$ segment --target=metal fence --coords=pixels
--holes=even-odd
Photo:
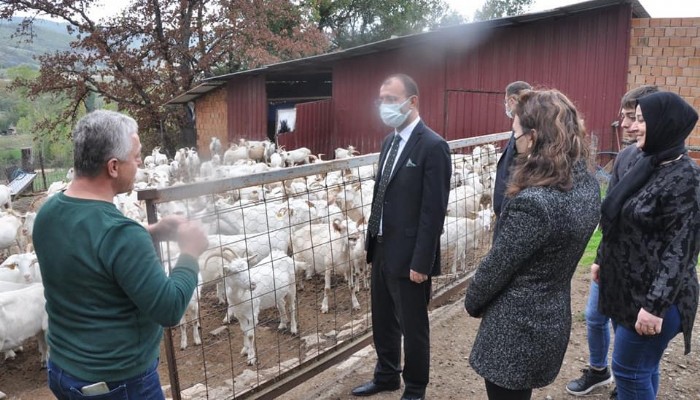
[[[369,267],[365,262],[364,241],[378,154],[363,156],[226,179],[138,192],[139,200],[146,200],[149,223],[156,222],[159,215],[179,213],[201,221],[210,233],[208,251],[200,257],[200,283],[180,326],[166,330],[162,348],[166,356],[160,366],[164,383],[170,385],[172,398],[226,399],[231,398],[272,398],[369,343],[371,339]],[[434,305],[446,301],[450,294],[462,288],[467,276],[490,247],[490,194],[495,173],[498,145],[511,134],[501,133],[451,142],[453,169],[452,187],[441,245],[443,275],[433,280]],[[161,243],[159,247],[166,269],[173,268],[178,253],[176,243]]]

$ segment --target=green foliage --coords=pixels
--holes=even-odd
[[[459,14],[448,7],[443,0],[388,0],[384,1],[354,0],[306,0],[303,4],[310,8],[312,17],[317,21],[319,28],[330,35],[336,48],[348,48],[389,38],[394,35],[399,36],[420,32],[425,30],[465,22]]]
[[[474,16],[474,20],[481,21],[500,18],[508,16],[516,16],[524,13],[531,4],[533,0],[487,0],[480,10],[477,10]]]

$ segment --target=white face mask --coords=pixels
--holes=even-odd
[[[379,110],[382,121],[389,127],[396,128],[402,125],[406,120],[411,112],[410,108],[406,113],[401,113],[401,108],[408,102],[410,101],[410,96],[407,100],[402,103],[398,104],[380,104]]]

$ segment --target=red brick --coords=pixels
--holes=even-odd
[[[654,35],[655,29],[653,28],[640,28],[633,30],[633,36],[636,37],[653,37]]]
[[[670,19],[668,25],[672,26],[677,27],[681,26],[681,19],[677,18],[672,18],[674,19]],[[662,23],[663,25],[663,22]]]
[[[679,61],[678,57],[669,57],[667,58],[668,62],[667,65],[671,67],[677,66]]]
[[[657,27],[661,26],[660,23],[660,19],[656,18],[652,18],[650,21],[650,26],[653,27]]]
[[[654,30],[654,34],[649,36],[657,36],[659,37],[666,36],[665,33],[665,28],[655,28]]]
[[[680,87],[680,89],[679,94],[682,96],[689,96],[691,91],[689,87],[685,86],[686,87]]]
[[[635,76],[631,74],[628,74],[627,83],[628,87],[628,91],[630,85],[634,84],[635,80]]]
[[[687,57],[692,57],[696,55],[696,50],[698,50],[694,47],[684,47],[684,56]],[[700,55],[700,53],[697,53],[697,55]]]
[[[672,67],[662,67],[662,71],[660,75],[667,76],[672,76],[674,68]]]
[[[670,38],[662,37],[657,39],[659,39],[659,46],[663,47],[667,47],[670,46]]]
[[[655,79],[654,84],[657,86],[664,86],[666,83],[666,78],[664,77],[656,76]]]
[[[700,57],[692,57],[687,59],[688,61],[688,66],[693,67],[700,67]]]
[[[688,67],[689,63],[689,58],[683,57],[679,57],[678,62],[678,66],[681,67]]]
[[[695,136],[691,136],[688,141],[688,145],[691,146],[695,147],[700,146],[700,137]],[[698,155],[700,155],[700,152],[698,152]]]
[[[691,90],[696,89],[700,89],[698,86],[698,83],[700,79],[696,77],[688,77],[687,83],[688,81],[688,87],[692,88],[691,89]],[[699,97],[700,97],[700,95],[696,96]]]
[[[651,67],[646,65],[642,65],[641,67],[640,74],[645,75],[650,75],[651,73]]]
[[[649,38],[647,37],[639,37],[638,39],[637,37],[637,42],[635,45],[644,47],[649,45]]]
[[[638,57],[636,56],[630,56],[628,61],[628,65],[632,66],[633,65],[638,65]]]
[[[658,28],[661,29],[665,29],[664,32],[664,36],[669,37],[676,37],[676,28],[668,27],[670,28]]]
[[[671,26],[671,18],[660,18],[660,26]]]
[[[692,26],[693,22],[691,18],[683,18],[681,22],[681,26],[687,27]]]
[[[686,28],[678,27],[679,28],[675,28],[674,36],[686,36]],[[680,26],[679,24],[678,26]]]
[[[654,66],[652,66],[651,69],[651,75],[654,76],[661,76],[662,74],[662,67]]]
[[[681,89],[677,86],[667,86],[664,90],[678,94],[679,94],[680,90]]]
[[[644,84],[648,85],[652,85],[655,84],[655,77],[651,75],[648,75],[644,76]]]
[[[632,47],[630,50],[631,55],[633,55],[637,56],[642,54],[641,48],[637,47]]]
[[[636,84],[640,84],[640,85],[645,83],[645,76],[643,75],[637,75],[635,78],[634,83]]]
[[[639,22],[639,26],[644,27],[649,27],[650,23],[650,18],[641,18],[637,19]]]
[[[700,77],[700,68],[694,68],[694,72],[693,76],[696,77]]]
[[[677,47],[681,46],[681,41],[679,37],[671,37],[670,40],[670,46],[673,47]]]
[[[676,85],[677,79],[675,76],[667,76],[666,79],[666,85],[667,85],[671,86]]]
[[[680,40],[680,45],[683,46],[691,46],[692,44],[692,38],[688,37],[681,37]]]
[[[652,50],[651,55],[658,57],[663,55],[663,48],[659,47],[653,47]]]
[[[657,58],[658,57],[651,56],[653,57],[648,57],[645,64],[653,67],[658,65]]]
[[[632,27],[636,27],[634,28],[641,26],[641,19],[632,19]]]
[[[679,76],[677,78],[677,85],[681,87],[686,86],[687,84],[687,77]]]
[[[680,47],[671,48],[673,49],[673,55],[676,56],[683,57],[684,55],[684,48]]]
[[[633,65],[635,66],[630,66],[629,73],[635,76],[640,74],[641,72],[641,66],[639,65]]]
[[[700,27],[700,18],[693,18],[692,21],[692,26],[699,27]]]
[[[686,36],[691,37],[697,37],[698,35],[698,28],[696,27],[690,27],[686,28]]]
[[[691,46],[696,47],[700,47],[700,37],[696,37],[691,39]]]
[[[657,65],[663,67],[668,66],[668,58],[666,57],[659,57],[657,60]]]
[[[652,48],[648,47],[643,47],[641,48],[642,52],[642,55],[649,56],[653,55],[652,54]]]
[[[661,55],[670,57],[671,56],[677,56],[675,53],[675,48],[669,47],[663,47],[663,51]]]

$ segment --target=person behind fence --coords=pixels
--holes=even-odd
[[[610,340],[610,319],[598,310],[599,288],[597,277],[592,276],[585,314],[589,355],[589,363],[587,368],[582,369],[582,376],[567,383],[566,388],[567,392],[577,396],[586,395],[596,388],[611,383],[613,378],[608,366],[608,356]],[[621,99],[621,127],[634,143],[638,132],[637,125],[634,125],[637,100],[646,95],[660,91],[656,86],[645,85],[628,91]],[[641,153],[637,145],[629,145],[620,151],[614,162],[611,176],[607,188],[609,192],[619,181],[636,161]],[[591,267],[592,272],[600,267],[595,262]],[[612,398],[616,397],[616,390],[612,391]]]
[[[638,98],[634,126],[638,131],[636,146],[643,152],[638,160],[607,195],[602,205],[601,226],[603,235],[599,249],[598,268],[592,271],[593,276],[599,279],[600,290],[598,308],[614,321],[615,337],[612,358],[612,370],[616,382],[618,399],[655,399],[658,393],[660,377],[659,363],[670,340],[683,331],[686,355],[690,350],[692,329],[697,310],[699,288],[696,267],[700,250],[700,168],[687,154],[685,141],[696,126],[698,114],[688,103],[675,93],[659,92]]]
[[[497,218],[500,217],[507,184],[509,178],[512,165],[516,155],[515,143],[513,134],[512,133],[498,161],[492,199],[494,213]],[[511,120],[520,95],[532,89],[531,85],[523,81],[516,81],[509,84],[505,90],[505,95],[504,104],[506,116]],[[498,230],[498,225],[494,230],[494,238]]]
[[[100,399],[164,399],[157,370],[163,326],[178,325],[198,282],[198,257],[207,247],[207,237],[199,224],[187,222],[183,218],[167,217],[146,228],[121,214],[112,202],[114,195],[132,190],[136,171],[141,162],[141,147],[137,123],[131,118],[117,112],[98,110],[85,115],[77,124],[73,132],[75,179],[67,190],[49,198],[39,211],[35,221],[34,244],[44,284],[48,319],[47,340],[51,351],[48,366],[48,385],[57,399],[79,399],[101,394]],[[170,275],[166,276],[153,244],[153,240],[178,240],[180,255]]]
[[[599,219],[600,205],[599,185],[588,169],[588,146],[585,140],[585,129],[578,111],[567,97],[555,90],[524,92],[515,108],[513,123],[516,156],[501,215],[501,230],[488,253],[480,263],[466,292],[465,307],[471,317],[482,318],[469,359],[472,368],[484,378],[488,399],[530,399],[533,388],[546,386],[554,380],[560,369],[568,343],[571,325],[571,278]]]
[[[415,81],[407,75],[397,74],[389,77],[382,83],[379,93],[379,111],[383,122],[394,130],[384,140],[379,160],[379,172],[376,180],[366,242],[367,262],[372,264],[371,292],[372,323],[374,342],[378,359],[374,372],[373,380],[353,389],[352,394],[356,396],[367,396],[384,391],[399,390],[401,374],[405,384],[402,399],[423,399],[429,379],[430,345],[429,336],[428,304],[431,294],[431,277],[440,274],[440,238],[445,217],[450,187],[451,161],[449,147],[445,140],[425,125],[419,117],[419,93]],[[404,352],[403,371],[401,367],[402,335]]]

